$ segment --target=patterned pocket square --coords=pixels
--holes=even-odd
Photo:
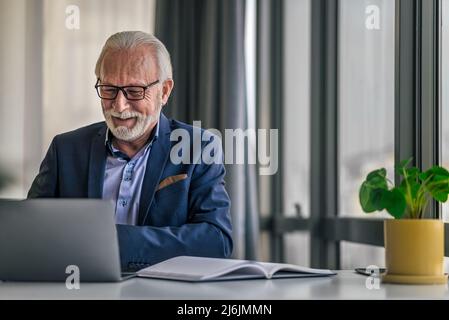
[[[181,174],[177,175],[168,177],[161,181],[156,190],[157,191],[170,185],[178,181],[180,181],[185,179],[188,177],[187,174]]]

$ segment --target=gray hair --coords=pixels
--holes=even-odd
[[[95,73],[98,79],[100,76],[102,64],[104,57],[109,50],[131,49],[143,45],[149,45],[155,51],[159,75],[159,80],[162,82],[168,79],[172,79],[172,67],[169,53],[164,44],[157,38],[154,35],[139,31],[125,31],[116,33],[109,37],[104,45],[96,64]]]

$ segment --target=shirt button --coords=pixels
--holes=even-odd
[[[125,200],[121,200],[120,203],[122,206],[123,207],[125,207],[127,205],[127,201]]]

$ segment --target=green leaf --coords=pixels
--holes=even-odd
[[[415,167],[413,167],[405,169],[407,175],[407,179],[416,179],[420,173],[419,169]]]
[[[382,201],[381,201],[383,205],[390,214],[397,219],[401,218],[403,215],[405,211],[406,207],[406,203],[404,195],[399,188],[393,188],[392,190],[388,191],[383,190],[382,197]]]
[[[388,189],[388,187],[387,182],[385,178],[374,178],[365,182],[368,184],[366,185],[373,189]]]
[[[386,169],[382,168],[373,171],[368,174],[366,180],[362,184],[359,191],[359,200],[362,208],[364,212],[368,213],[373,212],[377,210],[383,210],[381,199],[382,190],[388,190],[386,175]]]
[[[409,188],[410,186],[410,190],[412,201],[415,200],[418,192],[422,185],[415,180],[411,179],[403,179],[399,187],[397,187],[404,195],[408,195],[407,181],[408,183]]]
[[[371,172],[368,174],[365,182],[367,182],[367,186],[373,188],[373,189],[378,188],[387,189],[388,187],[386,176],[386,169],[382,168],[381,169],[375,170]]]
[[[431,194],[434,199],[440,202],[446,202],[448,198],[448,194],[447,192],[435,191],[437,192],[432,192]]]
[[[443,178],[449,178],[449,172],[444,168],[437,166],[435,166],[431,168],[424,172],[419,175],[419,178],[423,181],[427,180],[430,177],[432,182],[434,179]]]
[[[370,201],[370,195],[372,188],[368,186],[368,182],[364,181],[361,186],[359,192],[359,201],[364,212],[370,213],[375,211],[375,209],[372,205]]]
[[[380,168],[382,169],[375,170],[369,173],[366,178],[367,181],[374,180],[372,179],[386,178],[386,175],[387,173],[385,168]]]
[[[448,198],[449,190],[449,179],[448,177],[444,177],[439,175],[433,178],[431,183],[427,184],[427,189],[430,193],[434,199],[440,202],[446,202]]]
[[[447,177],[449,177],[449,171],[442,167],[438,166],[433,166],[433,167],[426,171],[427,172],[431,172],[436,175]]]
[[[373,202],[372,197],[373,199],[373,194],[374,188],[370,186],[369,182],[365,181],[361,186],[359,193],[359,200],[362,208],[364,212],[369,213],[373,212],[377,210],[376,207]]]
[[[434,166],[426,171],[419,176],[422,181],[427,181],[426,186],[427,191],[429,192],[434,199],[440,202],[446,202],[448,198],[449,190],[449,172],[444,168],[438,166]]]
[[[395,165],[395,172],[399,175],[403,176],[403,170],[406,170],[408,166],[409,166],[413,159],[412,157],[406,160],[402,160],[399,164]]]
[[[384,192],[388,192],[388,190],[386,189],[377,188],[372,191],[370,197],[371,195],[370,200],[375,210],[380,211],[385,209],[385,206],[382,201],[382,197]]]
[[[414,157],[411,157],[408,159],[400,161],[399,165],[397,166],[404,168],[406,167],[412,162],[413,158]]]

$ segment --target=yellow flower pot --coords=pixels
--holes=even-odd
[[[393,283],[414,284],[447,284],[447,274],[444,274],[444,225],[443,221],[435,219],[387,219],[384,223],[384,233],[386,265],[387,272],[382,278],[383,282]]]

